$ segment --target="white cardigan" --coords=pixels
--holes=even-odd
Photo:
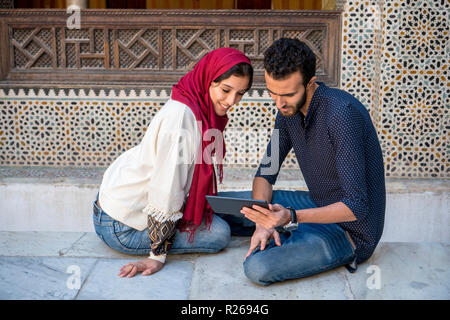
[[[201,133],[194,114],[190,108],[183,103],[170,99],[156,114],[149,125],[141,143],[120,155],[108,168],[104,174],[99,193],[99,201],[102,208],[109,216],[135,229],[142,231],[147,227],[147,216],[151,215],[160,223],[168,220],[175,221],[181,218],[183,214],[180,210],[189,191],[192,180],[196,157],[201,141]]]

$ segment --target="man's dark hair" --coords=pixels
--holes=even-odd
[[[300,71],[303,77],[305,88],[307,84],[315,74],[316,64],[316,58],[312,50],[303,42],[297,39],[283,38],[278,39],[264,52],[264,68],[271,77],[277,80],[285,78],[296,71]]]

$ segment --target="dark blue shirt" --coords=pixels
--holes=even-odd
[[[382,152],[377,135],[369,114],[365,107],[355,98],[347,92],[329,87],[318,81],[319,86],[313,96],[306,117],[301,112],[291,117],[284,117],[278,112],[274,128],[279,130],[279,163],[275,170],[266,174],[262,169],[274,165],[269,162],[272,145],[276,140],[273,133],[267,149],[266,156],[261,163],[256,175],[265,178],[270,184],[275,184],[281,164],[293,147],[299,165],[312,199],[318,207],[326,206],[338,202],[346,204],[356,217],[357,221],[338,223],[344,230],[348,231],[356,246],[357,263],[367,260],[372,254],[382,234],[385,214],[385,182]]]

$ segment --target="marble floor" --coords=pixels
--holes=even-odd
[[[131,279],[117,277],[120,267],[129,262],[139,259],[114,252],[101,242],[93,232],[0,232],[0,299],[61,300],[77,299],[82,300],[208,300],[212,299],[221,300],[299,300],[336,299],[340,300],[379,299],[450,299],[450,245],[441,243],[416,243],[384,242],[379,244],[373,256],[359,267],[357,272],[351,274],[343,267],[303,279],[293,280],[264,287],[251,283],[243,273],[242,262],[249,245],[249,238],[235,236],[226,250],[217,254],[197,254],[169,255],[164,269],[151,276],[138,275]]]

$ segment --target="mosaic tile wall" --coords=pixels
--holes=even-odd
[[[394,177],[442,177],[446,178],[450,177],[449,157],[450,153],[449,140],[449,93],[450,83],[448,71],[450,58],[449,35],[449,22],[450,2],[446,0],[407,0],[362,1],[348,0],[344,7],[341,87],[359,98],[367,107],[377,128],[384,155],[386,175]]]
[[[59,166],[106,167],[123,152],[140,142],[150,121],[158,110],[162,107],[169,97],[166,90],[132,90],[36,89],[4,90],[0,89],[0,108],[1,112],[0,133],[0,165],[29,166]],[[228,147],[224,162],[226,166],[237,167],[256,168],[269,140],[276,114],[276,110],[269,95],[264,91],[253,90],[228,112],[230,120],[225,133],[225,141]],[[297,168],[295,156],[291,153],[284,164],[284,168]]]
[[[393,0],[365,1],[348,0],[344,7],[343,20],[341,87],[356,96],[368,108],[378,132],[384,155],[387,177],[426,178],[450,178],[448,133],[449,127],[449,37],[449,16],[450,6],[448,0],[408,1]],[[0,89],[0,165],[25,166],[106,167],[121,153],[139,143],[151,119],[168,98],[168,92],[157,88],[153,90],[84,89]],[[253,90],[229,113],[230,121],[225,133],[226,142],[228,146],[225,164],[231,167],[256,168],[269,138],[276,112],[271,100],[265,91]],[[287,169],[298,169],[295,157],[291,152],[283,166]]]

